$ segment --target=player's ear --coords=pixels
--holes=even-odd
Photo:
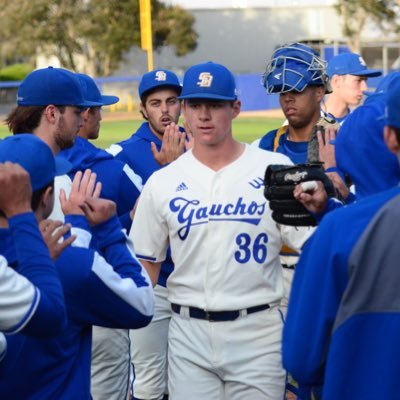
[[[56,106],[52,105],[47,105],[42,114],[46,121],[51,124],[55,124],[57,121],[57,115],[59,112],[59,111]]]
[[[241,102],[239,100],[235,100],[233,103],[232,108],[233,106],[233,118],[236,118],[239,114],[241,110]]]
[[[384,129],[384,136],[385,142],[388,148],[392,153],[396,154],[400,153],[400,148],[399,137],[398,133],[395,128],[394,128],[390,126],[385,126]]]
[[[325,86],[317,86],[316,89],[315,94],[316,92],[317,101],[320,102],[322,101],[326,93],[326,91]]]
[[[144,118],[147,119],[148,119],[148,115],[145,107],[141,101],[140,106],[140,111]]]

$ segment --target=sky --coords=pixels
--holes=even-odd
[[[274,7],[291,6],[295,5],[299,6],[322,5],[331,5],[335,3],[335,0],[160,0],[169,5],[181,5],[183,8],[192,9],[226,8],[244,8],[248,7],[252,8],[267,7]]]

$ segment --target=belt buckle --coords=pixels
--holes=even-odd
[[[208,321],[212,321],[211,316],[209,311],[205,310],[205,319]]]

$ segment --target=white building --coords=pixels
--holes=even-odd
[[[330,0],[293,1],[289,0],[163,0],[168,5],[179,5],[189,10],[195,17],[195,29],[198,34],[198,45],[195,51],[183,57],[176,57],[172,48],[167,48],[154,53],[154,66],[168,68],[181,72],[191,65],[205,61],[219,62],[226,65],[236,73],[259,73],[265,68],[265,64],[276,46],[292,41],[323,39],[332,41],[342,38],[340,20],[333,6],[334,1]],[[142,73],[147,68],[146,53],[138,49],[133,49],[126,58],[126,62],[118,73],[123,75],[135,73]]]

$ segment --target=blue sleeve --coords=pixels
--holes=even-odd
[[[317,224],[320,224],[324,217],[326,215],[335,210],[343,207],[343,203],[337,199],[335,198],[328,198],[327,206],[323,212],[319,214],[314,213],[310,213],[313,215],[317,222]]]
[[[9,228],[13,237],[18,263],[18,273],[24,276],[39,289],[40,295],[39,302],[33,316],[24,328],[23,332],[30,335],[48,337],[59,334],[65,326],[67,319],[63,291],[58,272],[51,258],[47,247],[38,228],[34,213],[25,213],[13,217],[9,219]]]
[[[142,183],[141,178],[137,175],[130,177],[126,174],[134,174],[134,172],[128,167],[131,170],[126,172],[122,169],[118,186],[118,192],[116,201],[117,205],[117,210],[122,226],[129,231],[132,221],[129,215],[130,212],[134,206],[140,194],[142,187]]]
[[[68,312],[71,318],[83,325],[95,325],[113,328],[133,329],[145,326],[151,321],[154,303],[152,286],[143,268],[131,252],[127,245],[127,238],[122,230],[117,217],[113,218],[91,229],[97,241],[102,256],[93,250],[73,247],[64,252],[58,263],[65,284]]]
[[[277,130],[276,129],[274,130],[269,132],[264,135],[261,139],[259,143],[259,148],[266,150],[273,151],[275,137],[276,137]]]
[[[298,264],[296,268],[283,335],[283,365],[301,385],[319,385],[323,383],[323,376],[326,353],[328,349],[331,331],[341,299],[347,283],[347,259],[350,252],[348,248],[346,226],[333,224],[335,215],[330,215],[322,223],[304,247]]]
[[[128,232],[129,232],[132,224],[132,220],[130,216],[130,211],[129,211],[124,214],[119,216],[119,219],[122,227]]]

